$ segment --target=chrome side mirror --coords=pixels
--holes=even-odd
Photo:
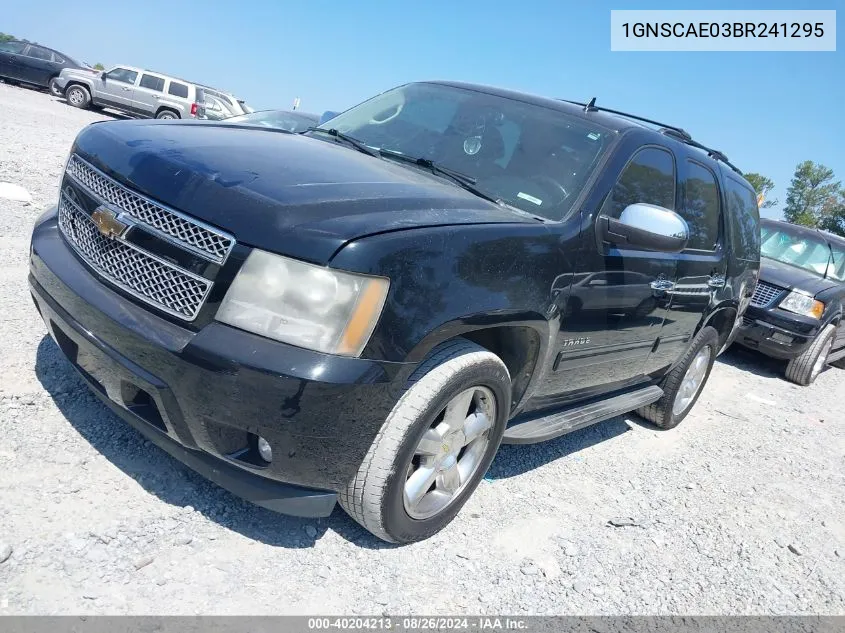
[[[689,238],[689,228],[685,220],[674,211],[655,205],[643,203],[635,203],[626,207],[618,219],[601,216],[599,220],[603,240],[623,248],[630,247],[654,251],[674,253],[682,251],[687,245]]]

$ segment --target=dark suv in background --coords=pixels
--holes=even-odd
[[[371,99],[300,135],[238,124],[139,121],[99,122],[81,131],[71,149],[57,205],[38,219],[32,238],[29,282],[36,306],[59,347],[97,395],[153,442],[219,484],[267,508],[303,516],[326,516],[337,502],[366,529],[389,542],[410,542],[428,537],[450,523],[486,472],[501,442],[534,444],[634,409],[661,428],[673,428],[686,417],[701,392],[717,354],[729,343],[750,300],[759,270],[760,227],[755,192],[725,156],[694,141],[685,131],[598,107],[467,84],[428,82],[403,85]]]
[[[0,78],[15,82],[19,82],[50,89],[56,97],[59,93],[51,87],[52,80],[58,76],[63,69],[68,68],[80,69],[89,67],[85,64],[78,62],[67,55],[40,45],[14,40],[0,42]]]
[[[788,361],[785,372],[786,379],[797,384],[810,385],[827,365],[845,369],[845,326],[842,319],[845,302],[845,239],[826,232],[764,218],[761,222],[762,240],[762,261],[760,279],[736,341],[746,347],[758,350],[774,358]]]

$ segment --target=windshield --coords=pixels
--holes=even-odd
[[[293,132],[300,132],[305,131],[308,127],[316,125],[318,118],[284,111],[260,111],[252,113],[236,116],[226,119],[226,123],[241,123],[258,126],[278,129],[282,129]]]
[[[765,257],[798,267],[821,276],[827,271],[827,276],[838,281],[845,281],[845,249],[838,245],[830,244],[821,237],[808,236],[792,231],[787,227],[778,227],[764,226],[761,231],[762,235],[761,255]],[[831,261],[831,246],[833,255],[833,261]]]
[[[615,133],[592,123],[556,110],[511,99],[454,87],[421,83],[402,86],[371,99],[321,124],[321,129],[335,129],[375,149],[391,150],[415,158],[422,158],[474,178],[476,188],[494,198],[530,213],[552,219],[564,217],[585,184],[592,170],[607,148]]]

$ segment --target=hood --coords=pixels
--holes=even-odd
[[[760,280],[782,287],[790,289],[799,288],[815,295],[838,285],[835,280],[823,279],[821,275],[817,275],[805,270],[762,256],[761,261]]]
[[[70,67],[64,67],[60,72],[60,76],[65,77],[73,77],[90,79],[98,76],[100,72],[91,68],[86,68],[78,66],[74,66]]]
[[[234,234],[239,243],[324,264],[346,243],[364,235],[413,228],[481,223],[523,223],[536,221],[493,204],[438,178],[391,161],[374,158],[335,142],[269,130],[209,122],[118,121],[98,123],[85,128],[76,139],[74,151],[99,169],[141,193]]]

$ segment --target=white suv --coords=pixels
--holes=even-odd
[[[137,117],[165,119],[180,119],[201,118],[204,114],[204,101],[203,88],[193,83],[163,74],[129,66],[116,66],[104,72],[80,69],[64,69],[55,82],[56,88],[63,94],[70,105],[80,108],[111,108]]]

